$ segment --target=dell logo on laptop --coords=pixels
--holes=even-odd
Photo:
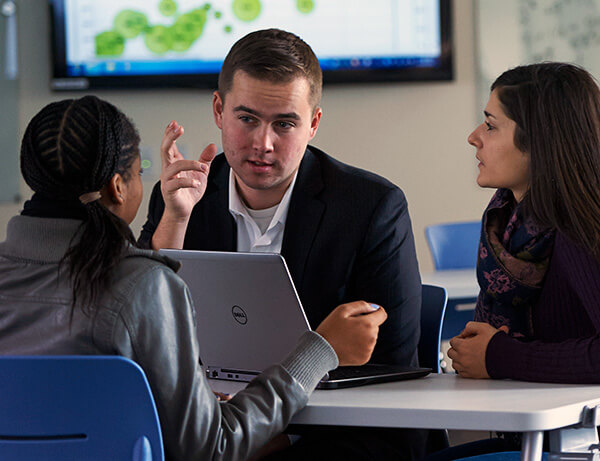
[[[236,305],[235,304],[232,308],[232,313],[234,320],[243,325],[244,325],[248,322],[247,316],[244,310],[240,307]]]

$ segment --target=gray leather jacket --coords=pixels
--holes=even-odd
[[[67,354],[115,354],[133,359],[144,369],[156,400],[168,459],[214,459],[243,460],[286,427],[293,415],[304,406],[321,376],[337,366],[337,356],[329,344],[315,332],[304,333],[295,349],[281,364],[270,367],[229,402],[218,402],[210,389],[200,365],[193,306],[189,291],[184,283],[175,273],[178,264],[151,251],[132,248],[116,270],[109,290],[101,296],[95,315],[89,317],[76,308],[70,329],[71,295],[66,269],[58,266],[81,222],[74,220],[16,216],[9,222],[6,241],[0,244],[0,353],[24,355]]]

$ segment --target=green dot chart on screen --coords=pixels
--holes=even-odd
[[[153,55],[164,55],[170,52],[184,54],[190,51],[193,46],[202,40],[208,25],[225,35],[230,35],[237,29],[246,33],[248,25],[252,23],[252,29],[270,27],[273,14],[269,14],[269,7],[276,13],[284,7],[292,7],[299,16],[305,16],[315,12],[316,0],[241,0],[203,2],[179,0],[162,0],[153,2],[107,2],[103,7],[108,10],[108,17],[113,19],[105,28],[94,35],[94,53],[96,57],[123,57],[128,51],[137,56],[145,51]],[[125,3],[132,5],[124,8]],[[287,1],[290,5],[281,5]]]
[[[152,0],[65,0],[65,59],[71,76],[96,76],[200,74],[218,73],[224,58],[235,42],[249,33],[260,29],[275,28],[286,30],[298,35],[312,46],[321,63],[330,69],[394,65],[394,59],[405,61],[424,59],[424,65],[439,57],[441,50],[439,31],[439,0]]]

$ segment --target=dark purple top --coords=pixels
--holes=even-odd
[[[526,340],[517,340],[501,332],[493,336],[486,350],[486,366],[489,376],[498,379],[506,378],[529,381],[567,383],[600,383],[600,265],[591,254],[557,232],[554,249],[539,300],[532,312],[533,337]]]

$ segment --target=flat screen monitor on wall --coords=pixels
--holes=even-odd
[[[214,88],[225,55],[235,41],[253,30],[275,27],[295,32],[309,43],[320,60],[326,83],[388,81],[452,80],[452,51],[450,35],[450,0],[101,0],[50,0],[53,40],[53,75],[50,86],[57,90],[130,87],[193,87]]]

